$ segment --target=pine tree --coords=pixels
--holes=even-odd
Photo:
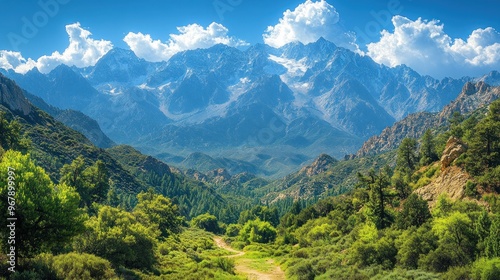
[[[420,164],[423,165],[427,165],[437,160],[438,160],[438,156],[435,150],[435,144],[434,139],[432,135],[432,133],[428,128],[428,131],[427,129],[421,139],[420,156]]]
[[[418,162],[417,147],[417,141],[412,138],[405,138],[400,145],[398,150],[397,157],[396,169],[404,173],[408,174],[412,174],[416,167]]]
[[[369,192],[369,201],[367,205],[370,211],[370,215],[372,220],[379,230],[388,227],[392,223],[393,217],[391,216],[386,208],[386,204],[389,202],[389,198],[392,196],[389,192],[389,188],[391,184],[389,175],[387,172],[388,168],[385,168],[385,171],[380,171],[377,175],[374,170],[370,170],[367,176],[359,174],[358,175],[360,181],[360,185],[365,187]]]

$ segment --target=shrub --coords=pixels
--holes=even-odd
[[[216,234],[220,232],[220,228],[216,217],[215,216],[208,213],[206,213],[198,216],[194,218],[191,222],[191,226],[205,230]]]
[[[264,222],[257,218],[256,220],[248,221],[243,227],[240,232],[239,237],[240,241],[248,242],[267,243],[273,242],[276,238],[277,232],[275,228],[268,222]]]
[[[500,279],[500,258],[486,259],[482,258],[475,262],[472,267],[472,278],[476,280],[491,280]]]
[[[58,278],[65,279],[83,280],[100,279],[118,279],[109,261],[93,255],[88,254],[68,253],[69,254],[59,255],[54,257],[52,267]]]
[[[227,226],[226,231],[226,235],[230,237],[234,237],[238,236],[239,233],[242,227],[241,225],[237,224],[231,224]]]

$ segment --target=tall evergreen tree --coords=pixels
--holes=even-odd
[[[421,139],[421,143],[419,155],[420,155],[420,164],[423,165],[427,165],[439,159],[435,149],[435,144],[433,136],[431,131],[429,129],[425,131],[425,132]]]
[[[396,169],[410,175],[414,171],[417,166],[418,162],[417,145],[417,141],[412,138],[405,138],[400,145],[397,154],[397,158]]]
[[[362,175],[358,174],[361,186],[365,186],[365,187],[369,192],[369,201],[367,205],[369,209],[369,215],[378,229],[386,228],[391,224],[393,219],[386,208],[386,204],[388,203],[391,196],[388,191],[391,184],[389,175],[386,170],[380,171],[377,175],[373,169],[369,171],[367,176]]]

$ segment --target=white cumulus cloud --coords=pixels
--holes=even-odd
[[[37,61],[37,67],[41,73],[49,72],[60,64],[71,66],[83,67],[92,66],[113,47],[112,43],[110,41],[102,40],[95,40],[91,38],[91,32],[80,27],[80,23],[75,23],[66,26],[66,31],[69,36],[69,45],[62,54],[57,51],[48,56],[42,56]]]
[[[81,28],[80,23],[76,23],[65,26],[69,37],[69,46],[60,54],[57,50],[50,55],[45,55],[37,59],[36,61],[30,58],[26,59],[19,52],[7,51],[4,50],[0,51],[0,68],[9,70],[10,69],[23,74],[36,67],[41,73],[48,73],[59,65],[64,64],[70,66],[85,67],[92,66],[104,55],[114,47],[110,41],[92,39],[90,31]]]
[[[8,70],[13,70],[20,73],[24,73],[36,66],[36,62],[31,59],[25,59],[20,52],[8,51],[4,50],[0,50],[0,68]]]
[[[249,44],[233,37],[228,36],[228,29],[224,26],[218,23],[213,22],[206,28],[197,24],[191,24],[186,26],[178,27],[179,34],[170,34],[168,42],[163,42],[160,40],[153,40],[149,34],[137,33],[129,32],[123,39],[137,56],[153,62],[166,61],[175,54],[182,51],[203,48],[208,48],[217,44],[223,44],[235,47],[245,46]]]
[[[379,42],[367,44],[368,55],[377,62],[393,67],[397,65],[405,64],[420,73],[429,75],[439,78],[446,76],[458,77],[463,76],[478,76],[493,70],[500,70],[500,33],[490,27],[473,31],[466,41],[460,38],[454,39],[444,32],[444,25],[436,20],[427,21],[420,18],[414,21],[402,16],[395,16],[391,19],[394,26],[394,32],[383,31]]]
[[[268,45],[278,48],[295,41],[301,42],[305,44],[317,41],[321,36],[339,46],[347,48],[359,52],[359,48],[355,42],[355,37],[353,32],[346,31],[339,23],[340,16],[334,7],[324,0],[315,2],[308,0],[297,6],[293,11],[289,10],[285,11],[280,19],[278,24],[268,27],[263,35],[264,42]]]

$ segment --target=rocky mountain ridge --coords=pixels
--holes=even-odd
[[[64,109],[79,110],[97,120],[103,131],[116,142],[130,144],[151,155],[168,154],[186,159],[193,153],[200,152],[214,158],[228,158],[266,169],[260,174],[279,176],[295,170],[318,154],[327,153],[339,158],[356,151],[364,140],[411,113],[423,111],[437,112],[456,96],[463,84],[473,78],[436,80],[428,76],[422,76],[404,65],[392,68],[378,64],[366,56],[361,56],[321,38],[316,42],[308,44],[291,43],[278,49],[263,45],[253,45],[245,51],[223,45],[178,53],[166,62],[151,63],[136,57],[132,51],[115,49],[109,52],[94,66],[82,69],[61,65],[45,76],[35,69],[23,75],[8,71],[2,71],[29,91],[41,97],[48,103]],[[495,80],[496,74],[492,73],[486,80]]]
[[[383,130],[381,134],[372,137],[366,141],[356,154],[359,157],[376,154],[391,150],[397,148],[404,138],[409,137],[419,139],[427,129],[435,129],[448,125],[448,120],[454,112],[459,112],[464,115],[487,105],[493,101],[500,98],[500,86],[490,86],[481,80],[477,82],[468,82],[465,84],[457,98],[447,105],[438,113],[418,113],[412,114],[390,126]]]

